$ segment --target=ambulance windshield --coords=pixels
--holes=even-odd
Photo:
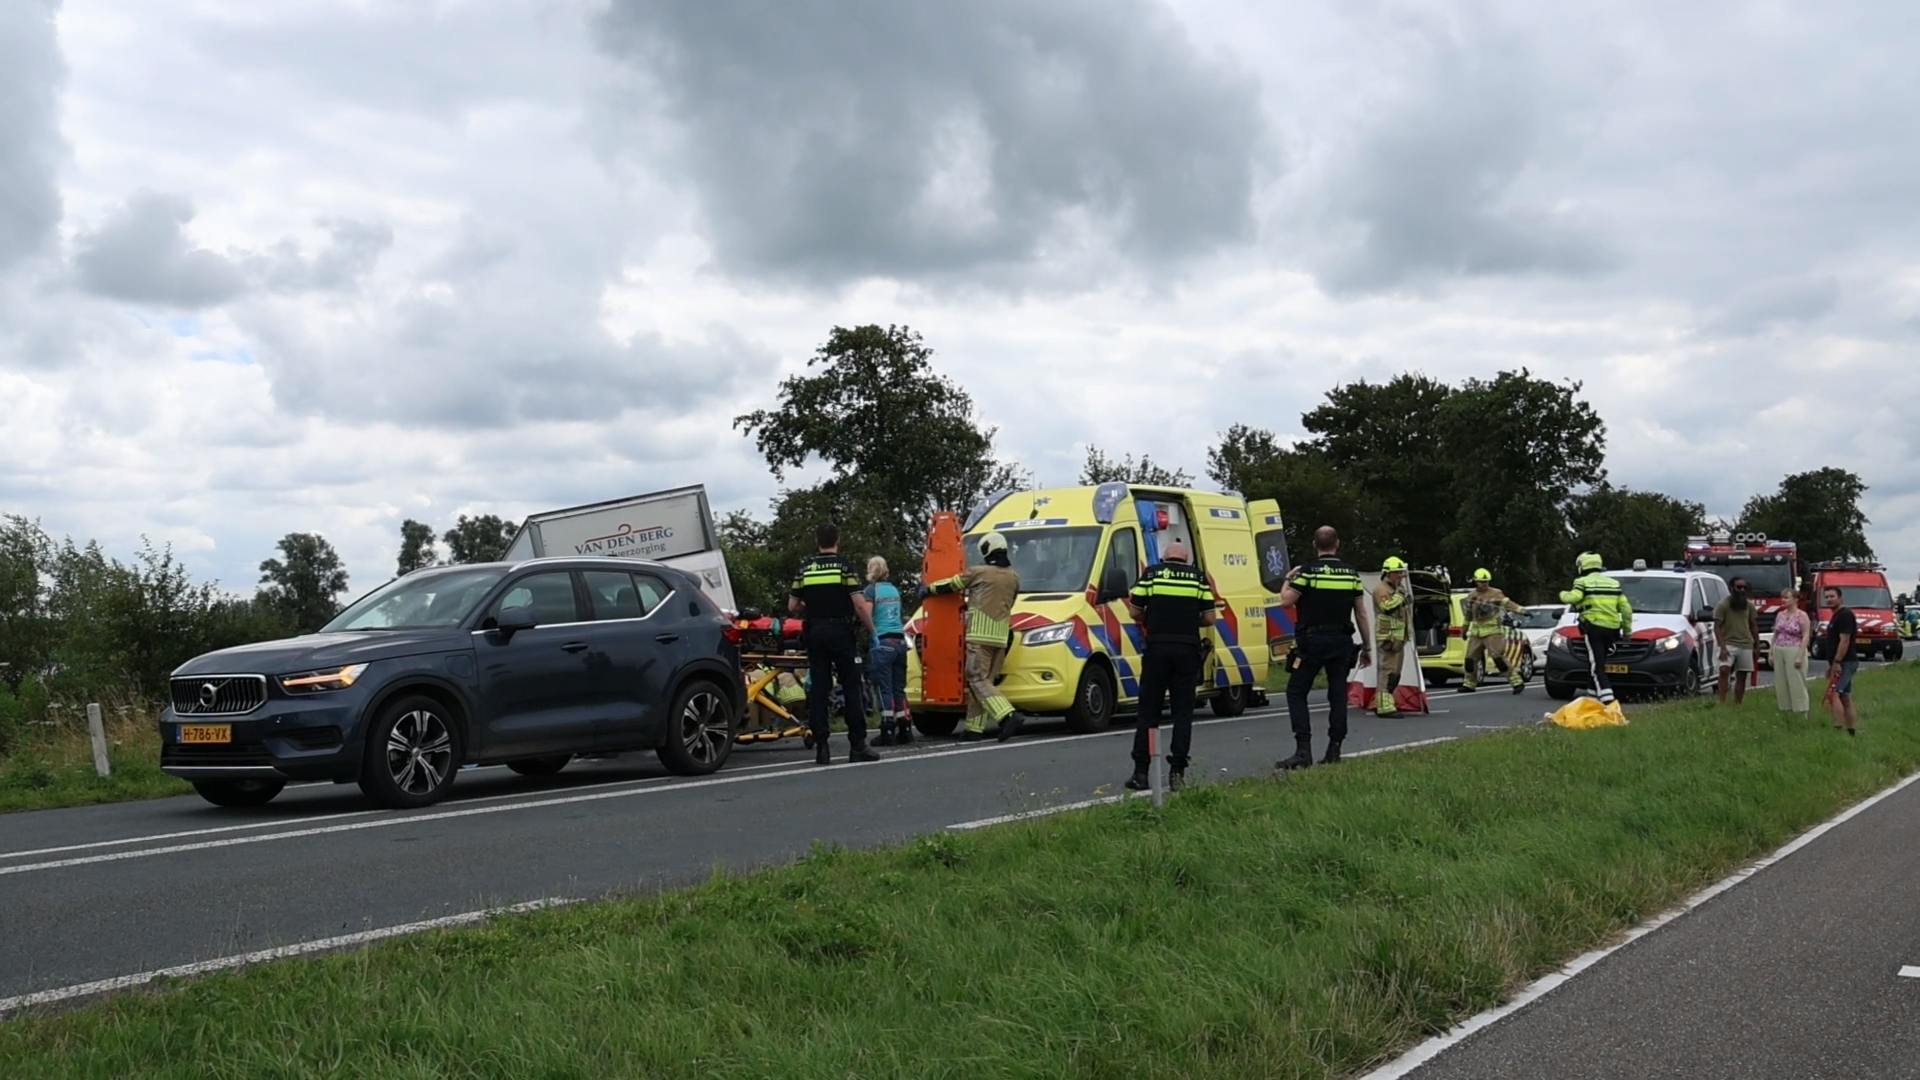
[[[1089,585],[1091,569],[1105,531],[1101,526],[1015,528],[1002,530],[1009,543],[1012,567],[1020,577],[1020,593],[1078,593]],[[977,546],[979,535],[966,538],[967,565],[976,567],[982,561]]]

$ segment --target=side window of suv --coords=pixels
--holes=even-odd
[[[670,591],[660,580],[648,574],[613,571],[590,571],[583,574],[596,620],[637,619],[650,614],[659,607]]]
[[[494,606],[494,618],[505,612],[521,609],[529,610],[536,625],[548,625],[581,621],[581,616],[576,601],[571,573],[566,571],[549,571],[529,575],[514,583]]]

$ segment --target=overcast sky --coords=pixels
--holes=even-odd
[[[775,485],[729,418],[762,404],[836,324],[906,322],[921,331],[1014,456],[1045,481],[1072,482],[1087,441],[1201,470],[1215,433],[1238,421],[1298,435],[1300,414],[1337,383],[1416,369],[1449,381],[1515,367],[1579,379],[1608,424],[1613,479],[1694,499],[1728,516],[1787,472],[1839,463],[1867,479],[1872,540],[1907,587],[1920,565],[1920,9],[1915,3],[1472,3],[1225,0],[735,0],[4,0],[0,29],[0,507],[127,555],[144,533],[236,589],[286,531],[321,531],[341,549],[361,590],[391,574],[401,519],[531,511],[701,481],[721,506],[764,510]]]

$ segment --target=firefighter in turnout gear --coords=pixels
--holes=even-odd
[[[1581,635],[1587,650],[1594,692],[1602,704],[1614,704],[1615,696],[1605,671],[1605,660],[1619,642],[1632,633],[1632,607],[1619,582],[1603,572],[1604,562],[1600,554],[1588,552],[1577,557],[1576,569],[1579,575],[1571,589],[1560,593],[1560,599],[1577,613]]]
[[[1376,713],[1383,718],[1399,714],[1393,693],[1398,686],[1411,629],[1410,618],[1412,607],[1407,581],[1407,563],[1397,556],[1389,556],[1382,562],[1382,580],[1373,593],[1377,617],[1375,627],[1377,649],[1376,666]]]
[[[1010,617],[1019,589],[1019,575],[1011,569],[1008,541],[1000,532],[988,532],[977,543],[983,565],[971,567],[954,577],[927,585],[928,593],[964,593],[967,607],[966,646],[966,717],[962,741],[977,741],[983,738],[988,720],[998,725],[997,740],[1004,742],[1018,731],[1025,720],[995,686],[1011,642]]]
[[[1173,733],[1167,763],[1170,770],[1169,786],[1177,791],[1183,784],[1189,757],[1195,696],[1207,649],[1206,628],[1214,623],[1220,598],[1205,573],[1193,565],[1186,544],[1176,540],[1165,546],[1161,562],[1149,568],[1132,589],[1127,600],[1136,624],[1144,630],[1145,640],[1139,675],[1139,706],[1132,754],[1135,770],[1124,786],[1131,791],[1149,789],[1149,733],[1160,725],[1163,703],[1170,698]]]
[[[1501,617],[1507,613],[1523,613],[1526,609],[1492,586],[1492,573],[1484,567],[1473,571],[1474,588],[1461,599],[1466,618],[1467,646],[1463,681],[1457,692],[1466,693],[1474,692],[1490,657],[1501,672],[1506,675],[1514,693],[1519,695],[1524,689],[1519,669],[1507,656],[1507,634]]]
[[[818,764],[830,764],[830,718],[833,681],[839,680],[850,746],[849,761],[857,762],[879,761],[879,755],[868,748],[865,710],[862,700],[857,651],[859,627],[870,638],[873,634],[871,607],[863,593],[864,578],[852,562],[839,553],[839,532],[834,524],[825,524],[817,530],[818,553],[804,561],[789,590],[789,612],[804,615],[803,634],[809,662],[808,704],[811,735]]]

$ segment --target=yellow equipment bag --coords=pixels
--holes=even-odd
[[[1551,722],[1564,728],[1582,730],[1608,726],[1620,726],[1628,723],[1617,703],[1603,705],[1595,698],[1583,697],[1563,706],[1551,715]]]

